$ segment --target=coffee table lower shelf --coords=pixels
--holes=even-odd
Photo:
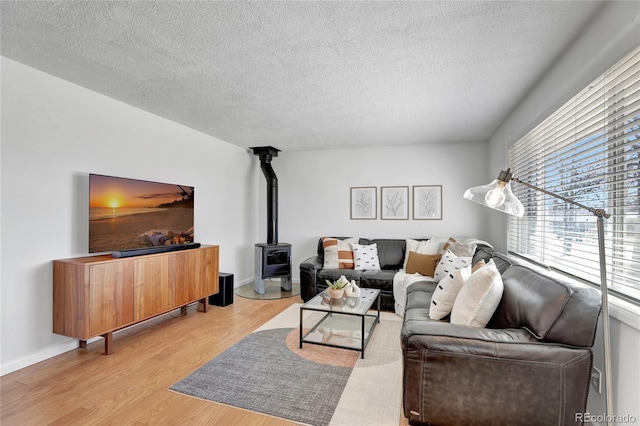
[[[301,318],[300,348],[306,343],[358,351],[361,352],[361,358],[364,358],[364,352],[366,347],[379,320],[378,316],[369,314],[362,316],[351,316],[345,321],[347,314],[332,312],[334,313],[326,313],[308,332],[303,335],[302,328],[302,320]],[[352,323],[353,327],[343,327],[348,322]]]
[[[376,326],[380,321],[380,308],[379,289],[362,289],[362,295],[358,298],[335,301],[328,299],[328,295],[322,294],[318,295],[300,307],[300,348],[306,343],[358,351],[362,354],[360,358],[364,358],[364,352]],[[308,316],[307,321],[313,321],[310,329],[305,334],[304,329],[305,311],[316,312]],[[377,314],[369,313],[369,310],[377,300]]]

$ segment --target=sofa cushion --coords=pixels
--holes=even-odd
[[[330,237],[322,238],[324,253],[324,260],[323,267],[329,269],[354,269],[354,257],[351,245],[351,243],[357,243],[358,239],[356,238],[349,238],[342,240]]]
[[[429,313],[429,317],[435,320],[439,320],[444,318],[451,313],[456,298],[466,281],[471,275],[471,265],[454,271],[444,278],[437,284],[431,299],[431,304]]]
[[[382,270],[397,270],[402,269],[405,253],[406,243],[404,239],[361,239],[360,244],[366,245],[375,243],[377,246],[380,265]]]
[[[493,261],[489,260],[484,266],[479,269],[468,278],[462,287],[455,300],[451,313],[451,323],[476,327],[485,327],[493,315],[502,297],[503,291],[503,283],[502,278]]]
[[[502,275],[513,263],[514,265],[513,259],[509,258],[505,255],[499,252],[493,248],[486,245],[478,245],[475,253],[473,257],[472,261],[474,265],[480,260],[488,261],[490,259],[494,259],[494,263],[495,263],[498,270]]]
[[[429,320],[429,311],[431,307],[431,300],[436,288],[436,283],[428,281],[420,281],[414,283],[407,288],[405,316],[408,316],[410,312],[419,311],[423,320]]]
[[[370,271],[355,271],[357,272],[361,272],[360,285],[361,288],[373,288],[380,289],[381,291],[393,293],[393,280],[394,276],[397,271],[388,270]]]
[[[474,263],[481,259],[488,260],[491,256],[491,254],[495,252],[495,249],[491,247],[484,244],[478,244],[476,250],[473,257],[473,261]]]
[[[471,264],[471,257],[459,257],[454,254],[448,249],[443,255],[440,261],[436,267],[436,270],[434,276],[434,281],[439,282],[443,278],[453,272],[454,270],[463,268]]]
[[[377,244],[362,245],[360,244],[351,243],[351,247],[353,251],[354,261],[354,269],[363,271],[367,270],[377,271],[381,270],[378,255]]]
[[[598,319],[602,304],[601,301],[601,293],[597,290],[587,285],[575,284],[571,286],[572,294],[564,308],[561,315],[550,328],[545,336],[545,340],[581,347],[592,347],[596,336],[595,333],[598,323]]]
[[[539,339],[544,339],[547,334],[561,314],[572,295],[573,291],[570,285],[553,278],[547,274],[538,272],[531,268],[520,265],[513,265],[505,271],[502,277],[504,282],[504,294],[490,323],[491,328],[525,328]],[[567,324],[567,333],[572,334],[571,324]]]

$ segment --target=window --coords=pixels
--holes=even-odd
[[[524,181],[591,207],[605,209],[612,217],[604,220],[608,286],[611,292],[640,302],[640,45],[510,148],[510,163],[513,175]],[[509,216],[508,231],[508,247],[510,251],[553,269],[599,285],[600,281],[596,218],[592,213],[514,182],[511,188],[526,208],[523,218]]]

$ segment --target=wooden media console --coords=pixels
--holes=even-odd
[[[200,301],[203,305],[203,311],[207,312],[207,296],[218,293],[219,247],[214,245],[187,250],[124,258],[114,258],[110,255],[93,256],[58,260],[53,260],[53,333],[79,339],[81,347],[85,347],[87,340],[99,336],[104,337],[106,354],[112,353],[112,332],[179,308],[185,313],[188,304]]]

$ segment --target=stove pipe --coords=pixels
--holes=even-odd
[[[279,150],[269,145],[264,147],[252,147],[253,154],[259,157],[261,168],[267,180],[267,244],[278,244],[278,179],[271,165],[271,161],[273,157],[277,157]]]

